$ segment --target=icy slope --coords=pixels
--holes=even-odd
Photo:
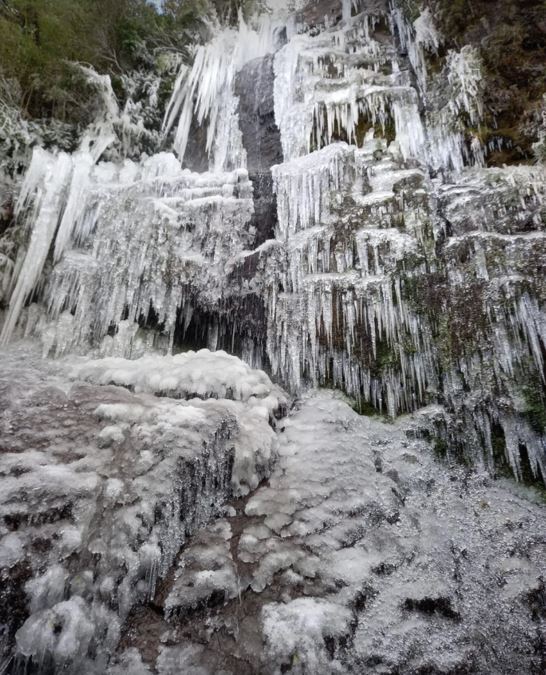
[[[129,621],[127,647],[110,673],[135,673],[142,658],[163,675],[179,673],[307,673],[317,675],[332,673],[532,673],[543,667],[545,617],[541,607],[544,591],[546,532],[542,505],[533,501],[533,492],[515,491],[513,484],[493,483],[486,475],[438,465],[428,444],[419,438],[433,410],[414,418],[404,418],[395,425],[357,415],[340,397],[326,391],[314,393],[298,403],[280,430],[279,460],[269,481],[246,500],[233,503],[235,510],[190,541],[179,559],[177,571],[158,591],[155,601],[166,612],[162,620],[147,610],[133,614]]]

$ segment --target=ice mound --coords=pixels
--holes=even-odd
[[[286,408],[286,396],[262,373],[223,353],[201,352],[168,357],[150,357],[134,362],[112,359],[82,362],[42,360],[28,345],[1,352],[3,368],[0,377],[0,428],[3,440],[0,479],[0,576],[11,615],[7,617],[6,636],[8,647],[16,639],[18,659],[68,672],[103,672],[118,640],[120,628],[133,607],[154,597],[158,584],[166,577],[186,539],[220,513],[225,502],[253,491],[270,473],[278,449],[274,418]],[[196,592],[213,593],[228,583],[237,591],[237,581],[229,567],[215,575],[197,574]],[[164,390],[178,397],[157,396]]]
[[[197,352],[189,351],[172,356],[146,355],[134,361],[120,358],[107,358],[85,362],[75,368],[73,376],[99,385],[114,384],[128,388],[137,393],[148,393],[176,398],[205,398],[228,399],[264,406],[270,413],[286,404],[286,397],[280,389],[273,384],[265,372],[253,369],[238,358],[223,351],[210,352],[207,348]]]

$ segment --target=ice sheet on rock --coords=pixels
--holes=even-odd
[[[486,597],[495,591],[484,578],[483,555],[490,560],[492,579],[503,566],[503,578],[518,576],[508,584],[518,594],[535,587],[544,566],[538,548],[533,551],[531,566],[526,563],[530,532],[509,533],[501,526],[507,517],[535,525],[542,516],[530,504],[479,476],[473,476],[462,500],[457,475],[446,475],[444,466],[434,465],[423,443],[405,439],[402,430],[420,423],[407,421],[392,427],[358,416],[340,398],[322,392],[301,403],[287,420],[282,438],[279,464],[267,486],[255,492],[247,506],[247,515],[284,515],[288,509],[291,523],[269,538],[253,537],[253,561],[267,560],[273,551],[284,552],[286,575],[268,579],[263,588],[273,588],[283,603],[270,605],[265,597],[262,615],[267,654],[277,667],[286,664],[316,672],[373,669],[374,658],[393,667],[412,657],[412,664],[431,662],[440,668],[464,662],[468,657],[468,637],[477,625],[492,625],[502,645],[507,631],[514,630],[522,641],[528,641],[519,621],[529,621],[521,604],[519,619],[512,625],[513,599],[508,589],[498,599],[495,614],[488,613]],[[506,540],[514,536],[514,555],[508,570],[503,563]],[[511,651],[502,647],[505,660],[520,663],[522,642]],[[256,526],[250,526],[244,547],[248,550],[251,534],[257,534]],[[355,646],[348,652],[343,651],[344,639]],[[329,637],[330,655],[324,651],[324,637]],[[452,576],[453,564],[463,576]],[[319,597],[299,598],[301,592]],[[477,659],[487,663],[488,654]],[[254,574],[260,576],[259,564]]]
[[[144,392],[176,398],[204,398],[231,399],[263,407],[270,415],[287,403],[286,398],[282,391],[272,383],[268,376],[262,371],[254,370],[237,358],[222,351],[213,352],[204,349],[197,352],[190,351],[171,356],[145,356],[133,361],[122,359],[109,358],[92,361],[84,361],[74,369],[73,377],[100,384],[114,384],[129,388],[137,393]]]
[[[17,633],[18,654],[37,663],[50,663],[69,672],[86,667],[92,654],[101,652],[93,668],[104,667],[119,638],[119,627],[132,607],[153,597],[159,579],[164,578],[187,537],[218,514],[226,498],[251,492],[269,474],[276,452],[277,439],[269,421],[278,411],[282,395],[261,372],[254,375],[247,366],[224,354],[207,354],[214,360],[214,368],[230,366],[230,376],[246,373],[246,386],[234,392],[246,400],[193,399],[192,403],[140,392],[139,396],[117,386],[69,381],[67,375],[74,363],[42,361],[27,345],[2,352],[3,371],[0,380],[2,434],[5,438],[0,489],[0,559],[4,575],[24,564],[29,566],[30,580],[16,589],[31,615]],[[207,353],[196,355],[200,370],[206,372]],[[178,373],[180,389],[187,393],[193,388],[183,384],[183,373]],[[94,362],[94,370],[100,374],[109,370]],[[225,587],[225,575],[216,583]]]
[[[190,644],[188,645],[171,647],[165,646],[161,648],[156,664],[158,675],[176,675],[179,673],[184,673],[184,675],[210,675],[210,671],[202,665],[202,654],[204,650],[203,645],[194,645]]]
[[[338,641],[350,635],[350,623],[353,615],[349,609],[323,599],[307,598],[298,598],[286,604],[270,604],[265,606],[262,613],[266,643],[265,655],[277,663],[287,662],[292,665],[303,663],[306,671],[313,672],[323,672],[340,673],[345,671],[340,663],[333,662],[327,655],[326,640]]]
[[[20,536],[15,533],[8,533],[0,539],[0,568],[9,569],[13,567],[20,559],[24,557],[24,546],[23,541]]]
[[[45,610],[33,614],[18,633],[18,647],[21,654],[28,658],[34,656],[39,663],[44,663],[47,657],[51,657],[56,668],[62,668],[86,653],[93,637],[95,628],[88,616],[86,604],[82,598],[75,597],[58,604],[51,610]],[[104,643],[104,648],[112,648],[113,644]]]
[[[231,527],[226,521],[216,521],[214,525],[193,539],[191,545],[186,548],[179,559],[174,582],[164,605],[165,615],[169,618],[185,615],[207,606],[226,603],[239,595],[240,587],[237,570],[230,551]]]
[[[139,652],[136,648],[132,648],[125,651],[116,659],[116,663],[112,665],[108,668],[107,675],[149,675],[152,673],[147,666],[143,663],[142,658]]]
[[[199,652],[188,665],[205,667],[212,673],[234,660],[244,662],[250,672],[380,672],[430,664],[439,671],[460,668],[471,662],[478,673],[498,662],[499,668],[532,669],[540,657],[534,651],[533,596],[541,587],[544,570],[543,508],[509,484],[437,463],[428,444],[418,438],[441,409],[437,406],[392,424],[357,415],[340,394],[321,390],[299,401],[285,422],[280,439],[279,460],[269,480],[249,498],[245,510],[204,529],[190,544],[180,561],[171,596],[186,610],[171,616],[173,628],[164,651],[171,653],[173,670],[181,651],[205,639],[216,647]],[[235,565],[239,574],[239,598],[225,603],[220,587],[213,610],[195,612],[185,601],[196,597],[211,597],[218,574]],[[234,594],[231,574],[223,589]],[[200,584],[202,569],[209,572]]]

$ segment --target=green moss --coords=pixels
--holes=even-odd
[[[522,414],[527,420],[535,432],[542,435],[546,430],[546,406],[543,391],[537,377],[536,381],[531,385],[524,387],[522,391],[526,406]]]
[[[71,64],[75,62],[91,65],[99,72],[115,76],[138,69],[149,69],[155,66],[157,57],[161,52],[172,51],[187,55],[188,44],[203,25],[203,20],[215,11],[214,0],[165,0],[164,11],[159,12],[155,3],[145,0],[0,0],[0,81],[14,83],[13,91],[17,92],[17,104],[25,116],[36,119],[53,118],[75,124],[86,124],[93,93],[87,86],[83,77]],[[242,3],[218,1],[221,17],[237,18],[236,6]],[[244,8],[251,3],[243,1]]]
[[[448,445],[445,439],[441,437],[435,437],[432,446],[433,451],[437,458],[442,460],[446,458],[448,449]]]
[[[413,23],[420,15],[421,11],[420,3],[415,0],[401,0],[400,5],[407,19]]]
[[[400,367],[400,357],[397,349],[395,345],[389,344],[387,340],[382,339],[377,342],[376,347],[376,355],[370,369],[373,376],[377,377],[381,377],[385,370],[395,369]]]
[[[506,455],[506,443],[504,431],[501,426],[497,424],[493,424],[491,430],[491,442],[493,457],[493,461],[496,475],[508,478],[513,477],[512,471],[509,465]]]
[[[365,399],[361,399],[355,402],[352,406],[353,410],[360,415],[368,417],[375,417],[379,416],[379,412],[371,403],[364,400]]]

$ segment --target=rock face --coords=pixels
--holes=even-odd
[[[514,2],[507,0],[491,3],[486,0],[478,0],[472,3],[472,12],[468,12],[463,3],[444,1],[426,4],[434,11],[435,20],[444,38],[444,49],[453,49],[455,45],[470,44],[479,50],[483,65],[483,78],[485,119],[480,131],[484,142],[489,147],[488,164],[500,166],[504,164],[545,158],[545,126],[544,121],[546,80],[543,65],[546,55],[546,25],[541,4],[531,1]],[[403,2],[407,11],[411,13],[410,3]]]
[[[239,101],[238,114],[243,144],[246,151],[249,176],[253,186],[254,212],[251,222],[256,231],[255,248],[274,237],[277,224],[277,211],[271,171],[272,166],[282,162],[282,149],[279,131],[275,123],[274,104],[274,59],[272,54],[246,63],[236,77],[235,91]]]

